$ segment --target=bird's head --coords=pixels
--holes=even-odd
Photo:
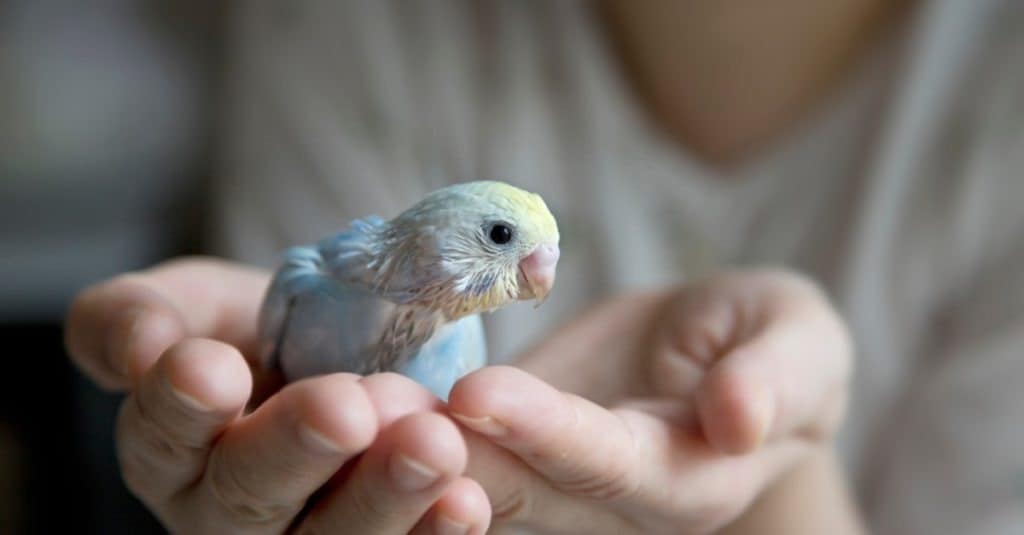
[[[432,289],[421,292],[424,297],[436,300],[451,318],[498,308],[513,301],[535,299],[538,305],[546,299],[553,286],[559,254],[559,233],[555,219],[540,196],[501,182],[479,181],[453,185],[434,192],[390,222],[397,262],[416,272],[417,286]]]

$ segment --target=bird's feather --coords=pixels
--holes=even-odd
[[[479,319],[451,324],[441,339],[452,338],[447,345],[433,344],[434,351],[421,351],[424,343],[431,339],[446,320],[441,312],[423,307],[400,304],[401,291],[378,292],[375,283],[376,278],[367,266],[374,249],[370,239],[384,224],[379,218],[367,218],[353,223],[350,229],[310,246],[290,248],[269,286],[260,315],[261,363],[264,368],[279,367],[289,381],[321,374],[342,371],[362,374],[401,369],[414,359],[418,359],[417,369],[430,370],[433,377],[445,376],[440,370],[461,368],[459,364],[442,362],[450,356],[436,352],[445,348],[477,352],[461,356],[468,362],[484,362],[486,358]]]
[[[382,371],[402,371],[445,399],[456,379],[487,362],[480,314],[522,298],[518,262],[539,243],[557,244],[558,234],[555,221],[539,196],[502,183],[482,181],[454,185],[434,192],[389,222],[375,215],[353,221],[348,228],[311,245],[289,248],[267,291],[260,315],[261,364],[265,368],[279,368],[288,381],[339,371],[366,374]],[[519,237],[514,243],[488,241],[488,230],[499,224],[512,226]]]

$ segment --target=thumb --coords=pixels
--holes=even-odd
[[[841,324],[823,311],[794,309],[770,320],[748,340],[737,345],[713,363],[696,389],[695,402],[701,426],[709,442],[723,453],[742,454],[755,450],[767,439],[795,432],[807,434],[807,438],[820,440],[829,435],[838,422],[845,396],[845,384],[849,371],[849,344]]]
[[[765,439],[796,431],[827,435],[838,421],[845,395],[845,385],[851,363],[849,335],[823,293],[814,284],[793,274],[770,270],[755,270],[723,274],[687,289],[663,314],[659,347],[655,348],[652,383],[660,395],[692,396],[704,434],[711,445],[723,453],[742,454],[757,448]]]

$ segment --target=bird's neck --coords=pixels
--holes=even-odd
[[[380,295],[404,305],[410,305],[442,313],[446,321],[454,321],[473,314],[491,311],[516,300],[518,293],[516,269],[474,268],[476,261],[452,262],[450,258],[447,266],[440,258],[424,263],[417,237],[402,233],[396,228],[381,234],[380,246],[367,263],[373,286]]]
[[[443,310],[447,318],[452,321],[471,315],[479,313],[489,312],[515,301],[518,294],[516,276],[503,272],[482,277],[484,282],[476,284],[472,282],[454,284],[462,289],[454,292],[450,299],[443,301]]]

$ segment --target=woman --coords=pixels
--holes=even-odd
[[[488,318],[494,360],[512,360],[529,373],[501,366],[470,375],[454,390],[450,407],[439,407],[412,384],[394,376],[316,378],[273,393],[251,416],[239,417],[253,382],[244,358],[266,273],[232,264],[182,260],[84,291],[69,315],[68,345],[77,362],[103,385],[131,390],[118,427],[122,467],[128,485],[173,530],[184,531],[317,529],[356,533],[480,533],[490,524],[521,524],[543,532],[857,532],[863,517],[874,532],[1000,533],[1021,525],[1019,429],[1014,408],[1019,400],[1021,284],[1021,169],[1024,8],[1012,1],[736,2],[626,2],[248,3],[235,13],[224,167],[216,188],[214,252],[269,268],[283,246],[310,241],[372,211],[388,216],[444,182],[500,178],[543,194],[563,227],[559,286],[539,311],[515,308]],[[845,405],[849,406],[837,450],[859,499],[860,515],[849,506],[832,439]],[[806,274],[729,267],[772,263]],[[852,359],[842,315],[857,347],[856,377],[849,376]]]

